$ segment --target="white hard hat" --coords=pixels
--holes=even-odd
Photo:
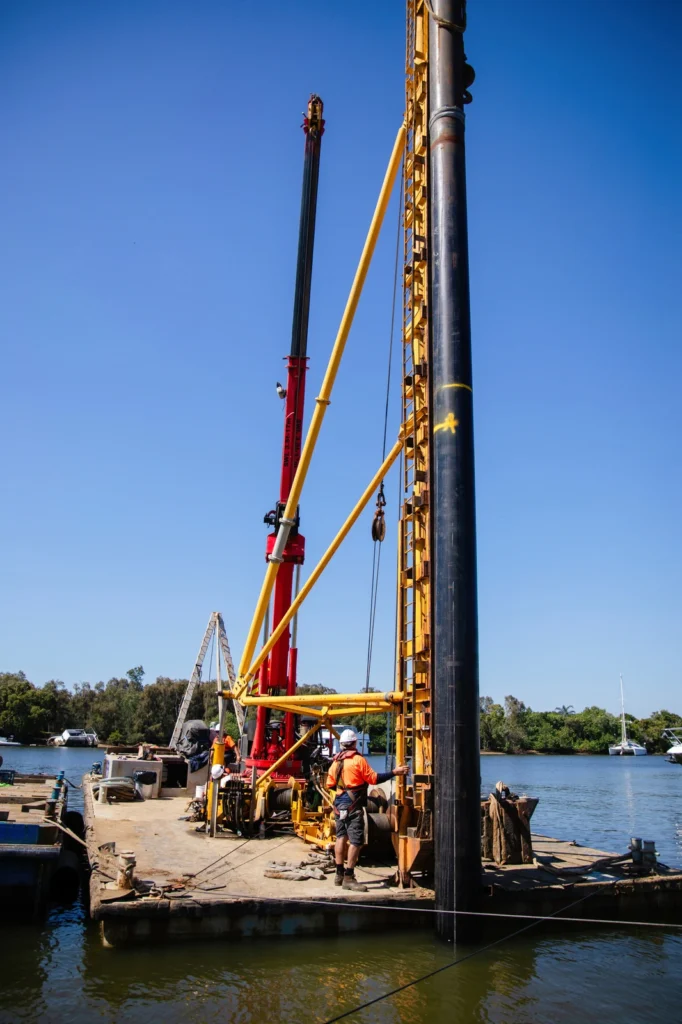
[[[211,777],[215,780],[219,779],[223,776],[224,772],[224,766],[220,764],[214,764],[211,769]]]
[[[343,745],[348,745],[357,743],[357,736],[355,732],[351,729],[345,729],[340,736],[340,743]]]

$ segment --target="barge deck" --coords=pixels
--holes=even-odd
[[[264,839],[222,835],[211,839],[186,819],[189,798],[185,790],[163,790],[159,799],[103,804],[93,799],[92,784],[87,777],[84,783],[86,837],[90,869],[90,914],[99,924],[103,944],[112,946],[223,936],[230,938],[331,935],[349,932],[433,926],[434,892],[427,888],[401,890],[391,885],[394,865],[365,862],[355,873],[368,888],[367,894],[335,888],[332,875],[299,881],[264,876],[264,869],[273,862],[300,863],[311,857],[311,848],[293,835],[275,835]],[[489,914],[549,916],[563,910],[582,919],[679,920],[682,909],[682,873],[659,868],[655,874],[631,878],[613,868],[594,865],[617,855],[534,834],[534,865],[499,866],[491,863],[484,865],[482,910]],[[129,864],[134,857],[134,882],[121,878],[121,853]],[[485,925],[511,923],[504,916],[499,922],[485,918]]]
[[[3,779],[12,779],[0,786],[0,911],[3,916],[17,914],[37,918],[45,911],[58,871],[77,877],[78,864],[65,839],[63,827],[70,819],[67,814],[68,791],[63,776],[26,775],[7,770],[3,774]]]

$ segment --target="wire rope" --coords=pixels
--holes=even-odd
[[[386,380],[386,387],[382,444],[382,464],[386,456],[387,438],[395,328],[397,290],[403,203],[402,191],[397,206],[397,223],[392,296]],[[373,540],[373,547],[367,648],[365,692],[369,692],[370,686],[376,616],[378,597],[381,559],[381,541]],[[366,737],[368,713],[366,709],[363,724],[363,732]],[[382,479],[379,489],[379,495],[383,497],[384,482]],[[401,169],[400,177],[402,181],[403,174]]]
[[[289,843],[292,837],[288,836],[282,843],[277,844],[273,850],[266,849],[262,850],[253,857],[248,860],[235,865],[228,868],[226,873],[238,870],[267,853],[272,853]],[[224,857],[213,863],[217,866],[221,860],[224,861],[233,853],[247,843],[254,841],[261,841],[254,838],[249,838],[246,841],[227,853]],[[203,884],[210,880],[214,880],[221,875],[221,871],[213,870],[209,878],[203,878]],[[204,869],[193,878],[198,877],[208,869]]]
[[[417,985],[469,960],[478,955],[515,938],[540,924],[540,920],[535,920],[509,935],[493,941],[465,955],[389,991],[366,1002],[325,1021],[324,1024],[332,1024],[345,1019]],[[562,912],[585,901],[596,893],[592,892],[541,920],[549,920],[556,917]]]
[[[395,911],[399,913],[432,914],[488,918],[504,920],[528,920],[539,924],[555,920],[564,923],[573,923],[587,925],[604,925],[618,927],[643,927],[682,931],[682,924],[670,922],[637,921],[639,920],[593,917],[587,918],[574,916],[556,917],[564,911],[598,892],[587,894],[576,901],[550,915],[538,915],[482,911],[442,910],[429,907],[389,904],[371,904],[359,900],[352,902],[339,899],[319,899],[302,897],[272,896],[257,895],[258,901],[276,903],[293,903],[299,905],[322,906],[335,909]],[[227,893],[212,898],[225,901],[252,898],[243,893]],[[251,861],[247,861],[229,870],[237,870]],[[608,885],[614,885],[623,880],[618,878]],[[278,844],[277,849],[286,845],[287,839],[284,843]],[[253,860],[263,854],[258,854]]]

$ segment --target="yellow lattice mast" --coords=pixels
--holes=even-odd
[[[399,777],[397,791],[400,808],[397,848],[400,878],[405,883],[412,868],[423,867],[432,853],[431,817],[433,772],[431,734],[430,609],[429,426],[428,344],[428,11],[424,0],[408,0],[406,46],[406,144],[403,171],[404,236],[403,297],[403,368],[402,399],[404,444],[402,494],[399,529],[398,580],[398,639],[396,689],[404,694],[396,719],[396,756],[398,763],[412,762],[412,782]]]

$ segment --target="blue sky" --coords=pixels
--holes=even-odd
[[[144,0],[99,3],[4,0],[0,14],[1,161],[0,337],[2,341],[2,568],[0,669],[25,671],[32,680],[97,681],[143,663],[148,677],[188,675],[211,610],[223,610],[234,654],[239,654],[263,574],[264,515],[277,495],[282,409],[274,390],[289,345],[303,143],[300,114],[312,90],[324,97],[327,126],[323,147],[310,335],[309,398],[317,392],[403,107],[404,24],[402,3],[342,4]],[[623,671],[629,710],[640,715],[662,706],[681,710],[682,614],[680,333],[681,9],[677,3],[471,1],[465,49],[477,72],[467,123],[477,469],[481,692],[499,699],[511,692],[539,710],[561,704],[618,706],[618,674]],[[379,463],[397,212],[392,206],[368,281],[301,507],[311,566]],[[370,510],[306,607],[300,626],[300,679],[353,690],[364,682],[371,559]],[[391,479],[372,684],[391,687],[396,481]],[[393,393],[389,437],[398,430],[397,393]]]

